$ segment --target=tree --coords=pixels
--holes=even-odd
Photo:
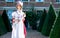
[[[1,15],[0,16],[0,35],[2,35],[8,32],[7,31],[7,30],[3,21]]]
[[[39,31],[41,32],[43,25],[46,17],[46,13],[47,15],[45,8],[44,10],[41,17],[39,25],[38,30]]]
[[[60,38],[60,11],[59,14],[54,25],[52,26],[54,26],[51,31],[50,36],[50,38]]]
[[[26,12],[26,16],[27,14],[26,18],[29,22],[29,23],[33,30],[36,30],[37,28],[36,24],[37,26],[37,21],[39,18],[36,13],[32,12]]]
[[[2,18],[6,27],[9,33],[11,30],[12,30],[10,22],[6,12],[6,10],[4,10],[2,14]]]
[[[41,31],[43,35],[49,36],[52,26],[54,23],[56,17],[55,12],[52,6],[52,4],[50,4],[49,10],[45,20],[43,26],[42,31]]]

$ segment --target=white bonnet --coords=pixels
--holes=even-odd
[[[17,4],[21,4],[19,5],[23,6],[23,2],[19,1],[17,1]]]

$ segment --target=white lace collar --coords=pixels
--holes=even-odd
[[[17,13],[20,14],[22,13],[22,10],[17,10]]]

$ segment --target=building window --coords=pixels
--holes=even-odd
[[[56,0],[56,2],[60,2],[60,0]]]
[[[16,0],[4,0],[7,2],[14,2]]]
[[[29,0],[20,0],[24,2],[29,2]]]
[[[44,0],[34,0],[37,2],[44,2]]]
[[[1,1],[6,1],[4,0],[0,0]]]

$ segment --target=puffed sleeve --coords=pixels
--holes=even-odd
[[[16,13],[12,12],[12,23],[16,22],[15,21],[15,14]]]
[[[14,12],[12,12],[12,18],[14,18]]]

